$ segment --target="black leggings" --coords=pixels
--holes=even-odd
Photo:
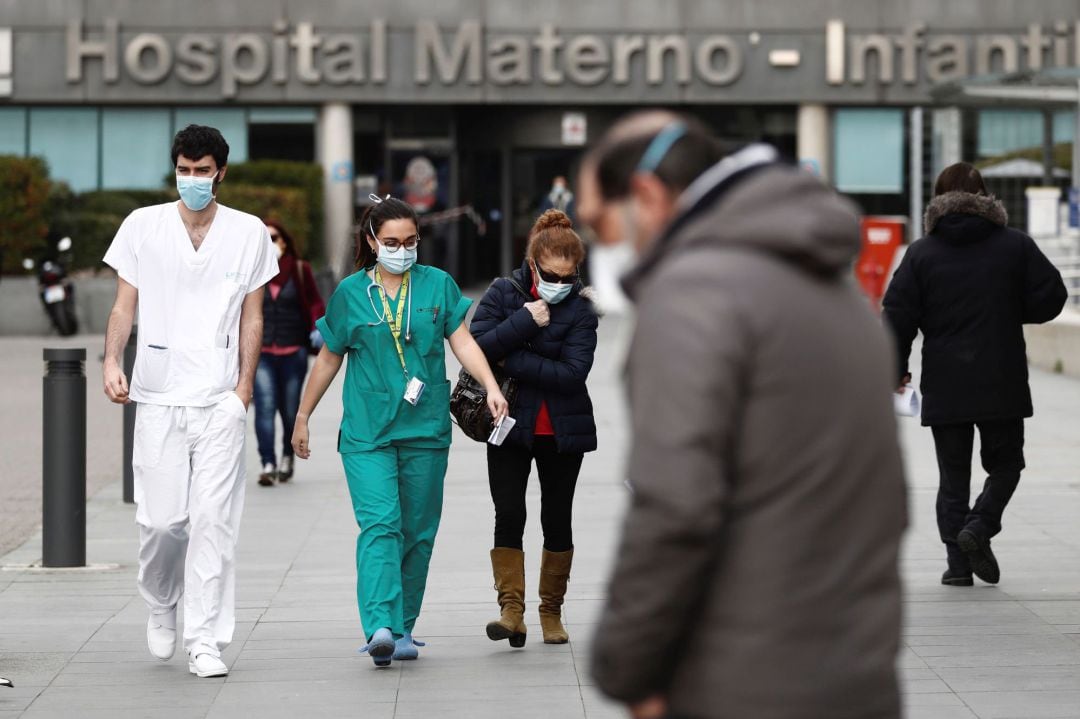
[[[544,538],[544,549],[553,552],[563,552],[573,548],[571,521],[573,499],[577,480],[583,460],[583,453],[562,454],[557,451],[554,437],[536,437],[532,448],[487,446],[489,485],[496,512],[494,538],[494,547],[521,549],[526,519],[526,491],[532,464],[535,458],[541,489],[541,522]]]

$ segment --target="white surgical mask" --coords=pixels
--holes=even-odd
[[[637,239],[639,234],[634,219],[632,200],[627,200],[622,205],[620,213],[623,232],[621,240],[614,244],[606,245],[597,243],[590,247],[589,255],[591,278],[596,294],[596,303],[607,311],[617,313],[626,311],[630,303],[620,287],[620,280],[632,270],[638,263]]]
[[[606,276],[617,281],[633,269],[639,258],[639,244],[640,232],[637,226],[633,199],[629,198],[622,203],[619,211],[622,222],[623,237],[621,241],[613,245],[596,245],[592,249],[594,267]]]

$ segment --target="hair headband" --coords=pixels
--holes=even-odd
[[[680,120],[675,120],[664,127],[653,139],[646,149],[639,162],[636,171],[651,173],[655,172],[675,143],[687,133],[687,126]]]

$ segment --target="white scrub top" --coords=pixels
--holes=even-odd
[[[264,285],[279,272],[277,256],[263,222],[257,217],[221,205],[198,252],[194,249],[176,202],[137,209],[125,219],[103,260],[138,291],[138,348],[134,372],[130,382],[130,398],[136,402],[159,405],[205,407],[215,404],[236,388],[239,376],[239,326],[242,302],[248,293]]]

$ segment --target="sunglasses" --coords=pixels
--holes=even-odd
[[[579,274],[576,270],[571,275],[562,276],[555,273],[544,270],[538,263],[534,262],[534,266],[541,279],[549,283],[562,284],[575,284],[579,278]]]

